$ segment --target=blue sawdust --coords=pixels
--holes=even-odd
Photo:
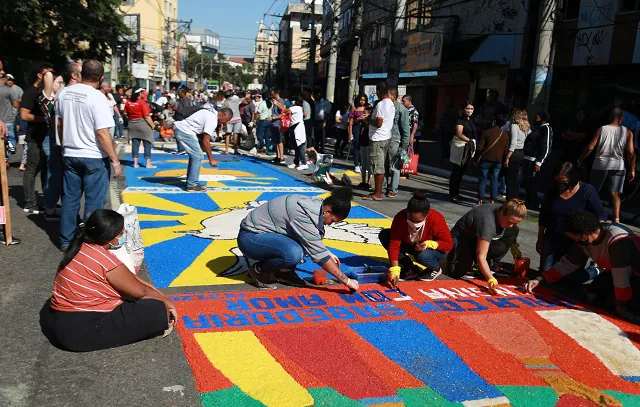
[[[166,288],[186,269],[187,269],[212,241],[188,235],[159,243],[145,248],[145,260],[149,269],[153,284],[157,287],[162,288]]]

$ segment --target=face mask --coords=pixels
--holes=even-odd
[[[589,246],[590,244],[591,243],[587,240],[581,240],[577,241],[578,244],[582,246]]]
[[[118,244],[116,245],[114,245],[110,243],[111,247],[111,250],[117,250],[122,247],[123,247],[127,240],[127,236],[126,233],[123,233],[118,239]]]
[[[423,227],[425,224],[426,219],[419,223],[413,223],[412,221],[408,220],[407,221],[410,229],[415,230],[417,230]]]
[[[558,188],[560,192],[565,192],[571,189],[571,185],[570,185],[569,181],[564,181],[559,183],[558,184]]]
[[[472,109],[465,109],[465,112],[467,116],[471,116],[473,114],[474,110]]]

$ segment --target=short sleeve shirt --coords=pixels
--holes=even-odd
[[[48,127],[45,121],[45,114],[39,102],[39,97],[41,93],[41,90],[34,86],[29,86],[24,93],[21,102],[21,108],[24,108],[30,111],[34,116],[36,120],[35,122],[28,122],[28,124],[26,140],[38,143],[42,143],[48,134]]]
[[[191,136],[197,136],[205,133],[210,136],[214,135],[218,124],[218,119],[217,114],[207,109],[203,109],[198,111],[197,111],[187,118],[183,120],[174,123],[175,128]]]
[[[127,101],[125,105],[124,113],[128,115],[129,120],[143,119],[145,117],[150,115],[150,109],[147,102],[139,99],[135,102]]]
[[[14,109],[13,108],[12,103],[19,99],[11,88],[5,85],[0,85],[0,120],[6,123],[13,123],[15,119]]]
[[[369,125],[369,136],[371,141],[383,141],[391,139],[391,133],[393,126],[395,114],[395,108],[393,102],[388,97],[378,102],[373,112],[372,116],[374,120],[380,117],[384,119],[381,127],[377,127],[373,125]]]
[[[54,310],[66,312],[110,312],[122,303],[121,295],[110,285],[106,278],[108,272],[123,264],[115,255],[98,245],[83,243],[81,249],[65,268],[57,273],[54,283],[51,299],[51,306]]]
[[[497,223],[497,211],[501,209],[501,204],[489,204],[487,205],[480,205],[469,211],[457,221],[452,230],[452,235],[455,235],[467,238],[472,238],[476,237],[490,242],[499,239],[505,231]]]

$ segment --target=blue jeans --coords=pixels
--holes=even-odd
[[[77,226],[77,219],[83,192],[85,196],[84,214],[83,218],[85,222],[93,211],[104,208],[107,192],[109,188],[110,166],[108,158],[99,159],[95,158],[63,157],[63,164],[64,173],[63,184],[64,193],[62,199],[60,231],[60,241],[62,249],[67,247],[74,237]]]
[[[480,164],[480,177],[478,191],[478,199],[483,201],[485,194],[486,186],[489,181],[491,185],[490,196],[490,200],[495,200],[497,197],[499,185],[499,174],[503,164],[497,162],[483,161]]]
[[[115,137],[123,137],[124,125],[125,124],[121,123],[120,122],[118,115],[114,113],[115,131]]]
[[[352,143],[352,149],[354,160],[354,166],[356,167],[360,166],[360,154],[359,150],[360,148],[359,142],[362,129],[360,125],[354,124],[352,127],[352,134],[353,138]]]
[[[199,177],[203,159],[203,152],[200,146],[197,136],[187,134],[176,128],[174,130],[174,134],[178,142],[178,145],[183,147],[189,157],[186,187],[194,187],[198,185]]]
[[[144,147],[144,157],[148,162],[151,158],[152,143],[146,140],[143,140],[134,138],[133,140],[132,138],[132,154],[133,158],[137,158],[139,154],[140,141],[141,142],[142,140]]]
[[[271,140],[270,132],[271,122],[264,120],[258,120],[257,125],[257,136],[259,143],[260,149],[270,146],[270,138]]]
[[[7,122],[6,124],[5,122],[8,131],[7,136],[14,148],[17,148],[17,137],[15,131],[15,123]]]
[[[43,142],[43,148],[47,162],[47,169],[48,169],[44,194],[45,204],[45,208],[51,210],[55,209],[62,194],[62,184],[63,180],[62,167],[62,152],[60,147],[56,143],[56,139],[55,132],[51,132],[47,138]]]
[[[400,250],[399,260],[405,257],[409,254],[413,255],[416,261],[430,270],[436,270],[440,269],[440,265],[439,261],[446,257],[446,253],[437,250],[429,249],[418,251],[412,246],[402,243]],[[390,239],[390,229],[383,229],[379,235],[379,239],[383,247],[388,250]]]
[[[291,270],[302,261],[304,252],[301,246],[295,241],[287,236],[276,233],[254,233],[243,230],[240,230],[237,240],[239,249],[243,254],[247,258],[258,261],[258,265],[261,270],[265,272],[274,272],[283,269]]]

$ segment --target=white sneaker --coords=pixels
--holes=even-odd
[[[309,168],[308,165],[304,164],[302,165],[298,165],[300,166],[296,167],[296,170],[302,171],[303,170],[307,170]]]
[[[292,169],[296,168],[296,165],[292,163],[292,164],[287,165],[288,168]]]
[[[355,173],[361,173],[361,167],[359,166],[355,166]]]

